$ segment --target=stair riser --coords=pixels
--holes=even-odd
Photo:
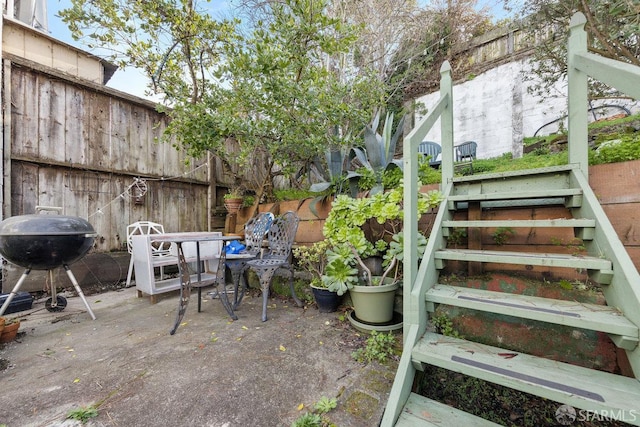
[[[597,369],[612,373],[620,371],[620,364],[616,347],[607,334],[593,331],[508,316],[449,306],[440,305],[436,311],[435,316],[445,316],[450,319],[456,332],[468,340],[480,342],[495,346],[590,368]]]

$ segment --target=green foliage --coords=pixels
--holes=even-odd
[[[388,248],[384,254],[383,258],[384,258],[383,266],[388,266],[394,258],[399,262],[404,260],[404,232],[400,232],[393,235],[391,240],[388,245]],[[418,258],[421,259],[426,249],[428,239],[421,233],[419,231],[416,238],[417,242],[417,248]]]
[[[299,267],[310,273],[312,277],[310,285],[318,287],[326,287],[325,283],[322,280],[328,260],[327,252],[328,252],[330,245],[326,240],[316,242],[310,246],[302,246],[294,247],[292,251],[297,263]]]
[[[572,290],[573,288],[572,283],[569,281],[565,279],[563,279],[559,281],[559,286],[564,289],[567,290]]]
[[[418,179],[424,185],[440,183],[441,181],[441,170],[432,168],[429,164],[428,159],[424,158],[419,160]]]
[[[327,398],[326,396],[322,396],[319,401],[314,404],[312,412],[307,412],[296,419],[291,426],[294,427],[330,427],[335,426],[329,420],[323,419],[323,415],[328,413],[337,407],[337,398]]]
[[[371,335],[366,341],[365,347],[358,349],[351,354],[353,358],[360,363],[368,363],[375,361],[382,363],[386,362],[388,357],[394,354],[394,350],[396,343],[396,337],[392,332],[384,333],[380,333],[376,331],[371,331]]]
[[[350,160],[357,160],[362,167],[370,171],[369,175],[373,175],[375,182],[370,190],[371,194],[375,194],[384,191],[383,180],[383,176],[386,171],[396,168],[402,168],[402,161],[394,158],[397,143],[403,131],[404,116],[400,119],[393,133],[394,121],[394,115],[387,112],[381,135],[378,131],[381,110],[378,110],[371,124],[364,127],[364,148],[360,147],[355,147],[350,150],[349,156]],[[348,173],[348,178],[358,180],[361,175],[357,170]]]
[[[566,81],[567,63],[566,43],[558,43],[558,40],[567,40],[571,16],[577,11],[583,12],[588,18],[585,28],[589,42],[589,49],[606,57],[637,65],[640,63],[636,54],[640,48],[640,41],[637,36],[640,25],[640,15],[637,10],[637,2],[625,0],[615,0],[604,2],[596,0],[568,0],[562,1],[531,0],[524,2],[518,2],[521,16],[526,17],[525,27],[529,29],[528,33],[529,41],[524,41],[535,47],[534,54],[531,58],[532,71],[528,77],[531,82],[528,90],[545,98],[553,97],[557,90],[556,83]],[[597,81],[591,81],[589,87],[592,97],[613,95],[611,88]]]
[[[291,427],[322,427],[322,419],[321,415],[308,412],[301,416],[292,423]]]
[[[333,246],[348,242],[358,248],[358,253],[364,257],[370,256],[375,254],[374,242],[381,239],[387,234],[392,235],[400,231],[404,211],[402,206],[403,192],[403,187],[401,186],[386,192],[378,193],[366,198],[353,198],[343,195],[336,197],[324,225],[323,233],[326,238]],[[438,206],[442,199],[441,193],[437,191],[426,193],[419,193],[418,198],[418,214],[424,214],[430,209]],[[380,225],[385,224],[390,226],[391,231],[383,230],[377,235],[372,236],[372,241],[367,240],[362,228],[369,220]]]
[[[491,235],[496,245],[501,246],[508,242],[508,240],[516,234],[514,230],[510,227],[498,227]]]
[[[433,316],[431,319],[431,323],[435,328],[437,332],[443,335],[458,338],[463,338],[460,334],[454,327],[452,320],[446,315],[442,314],[442,315]]]
[[[330,7],[328,0],[287,0],[271,3],[263,9],[268,15],[249,29],[238,20],[218,20],[198,9],[198,3],[163,0],[151,2],[128,2],[120,0],[72,1],[72,7],[59,13],[77,40],[86,36],[96,46],[119,51],[118,66],[133,65],[143,70],[153,83],[152,90],[164,96],[164,111],[171,119],[160,139],[196,157],[208,151],[220,158],[223,165],[231,175],[242,175],[242,168],[249,165],[269,174],[258,182],[247,183],[247,187],[259,196],[265,187],[269,192],[277,175],[291,176],[330,147],[351,147],[350,135],[358,135],[384,97],[384,83],[375,78],[367,67],[361,67],[348,80],[341,75],[342,70],[335,66],[352,47],[357,39],[359,28],[329,15]]]
[[[325,151],[325,163],[315,161],[314,164],[324,179],[324,180],[311,185],[310,191],[314,193],[321,193],[325,196],[332,196],[338,194],[348,194],[355,196],[357,192],[355,183],[350,186],[350,182],[346,174],[346,164],[348,161],[345,150],[341,149],[334,149]]]
[[[358,167],[355,171],[358,177],[357,181],[358,189],[362,191],[369,191],[375,186],[376,182],[374,171],[365,167]]]
[[[326,396],[322,396],[320,400],[314,405],[314,409],[317,413],[324,414],[329,412],[337,407],[337,398],[327,398]]]
[[[403,172],[401,168],[397,167],[393,167],[384,171],[381,181],[384,189],[388,189],[397,187],[401,185],[403,178]]]
[[[274,190],[274,194],[275,200],[280,201],[299,200],[303,200],[310,197],[314,197],[314,193],[307,190],[303,190],[291,188],[290,189]]]
[[[635,133],[633,134],[625,134],[611,135],[599,138],[604,141],[599,143],[597,149],[589,151],[589,164],[595,164],[612,163],[640,159],[640,134]]]
[[[91,406],[77,408],[77,409],[70,410],[67,414],[67,419],[72,419],[80,421],[84,424],[89,420],[98,416],[98,411],[95,407],[90,405]]]
[[[328,262],[325,269],[325,273],[321,279],[324,286],[329,290],[335,292],[339,295],[343,295],[348,290],[358,283],[358,271],[353,265],[353,255],[348,252],[348,246],[340,246],[334,250],[327,250],[327,256]]]
[[[448,245],[455,247],[462,244],[467,237],[467,229],[459,227],[458,228],[454,228],[450,230],[450,234],[447,238]]]
[[[385,275],[395,270],[394,277],[398,279],[401,269],[396,266],[398,261],[397,254],[402,257],[401,236],[397,234],[401,231],[404,212],[402,201],[403,197],[403,187],[399,186],[389,191],[378,193],[366,198],[352,198],[341,194],[333,201],[332,208],[324,224],[323,233],[332,248],[328,253],[329,260],[322,280],[329,289],[345,292],[358,282],[358,270],[356,266],[361,264],[363,258],[385,253],[390,247],[385,239],[394,242],[392,252],[386,256]],[[418,214],[422,214],[439,205],[442,200],[442,194],[436,191],[418,194]],[[369,234],[365,234],[364,226],[368,226]],[[366,277],[367,284],[371,281],[371,277]],[[420,247],[424,246],[422,239]]]

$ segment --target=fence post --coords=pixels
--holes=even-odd
[[[578,12],[571,17],[567,50],[568,104],[568,151],[570,164],[578,164],[585,177],[588,177],[588,77],[586,73],[578,69],[576,65],[576,57],[587,52],[587,35],[584,29],[586,18],[582,13]]]

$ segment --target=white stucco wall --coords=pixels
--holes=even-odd
[[[491,158],[509,152],[518,158],[522,153],[522,139],[532,135],[543,125],[566,114],[566,82],[558,83],[552,96],[545,100],[527,93],[527,87],[530,83],[525,80],[525,75],[530,69],[527,58],[493,68],[471,80],[455,85],[453,89],[454,127],[454,145],[470,140],[476,141],[478,145],[477,154],[478,158]],[[423,104],[427,111],[435,104],[439,96],[437,92],[417,98],[416,101]],[[604,100],[599,102],[626,106],[634,113],[640,110],[637,102],[617,100]],[[425,139],[440,143],[440,125],[439,120],[434,127],[427,135]],[[558,125],[545,127],[538,135],[545,135],[557,131]],[[416,114],[416,123],[424,116]],[[621,111],[613,111],[609,114],[616,114]]]

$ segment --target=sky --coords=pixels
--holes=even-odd
[[[128,68],[124,70],[117,70],[106,86],[143,98],[159,102],[159,98],[150,97],[145,94],[147,79],[142,72],[134,68]],[[71,0],[46,0],[47,8],[49,35],[64,42],[84,50],[89,50],[80,43],[73,40],[70,31],[62,21],[57,17],[58,11],[71,7]],[[493,15],[498,19],[505,17],[507,13],[502,6],[504,0],[479,0],[478,3],[479,8],[488,7]],[[223,13],[227,10],[232,0],[211,0],[209,4],[213,12]],[[90,51],[98,56],[102,56],[98,52]]]

